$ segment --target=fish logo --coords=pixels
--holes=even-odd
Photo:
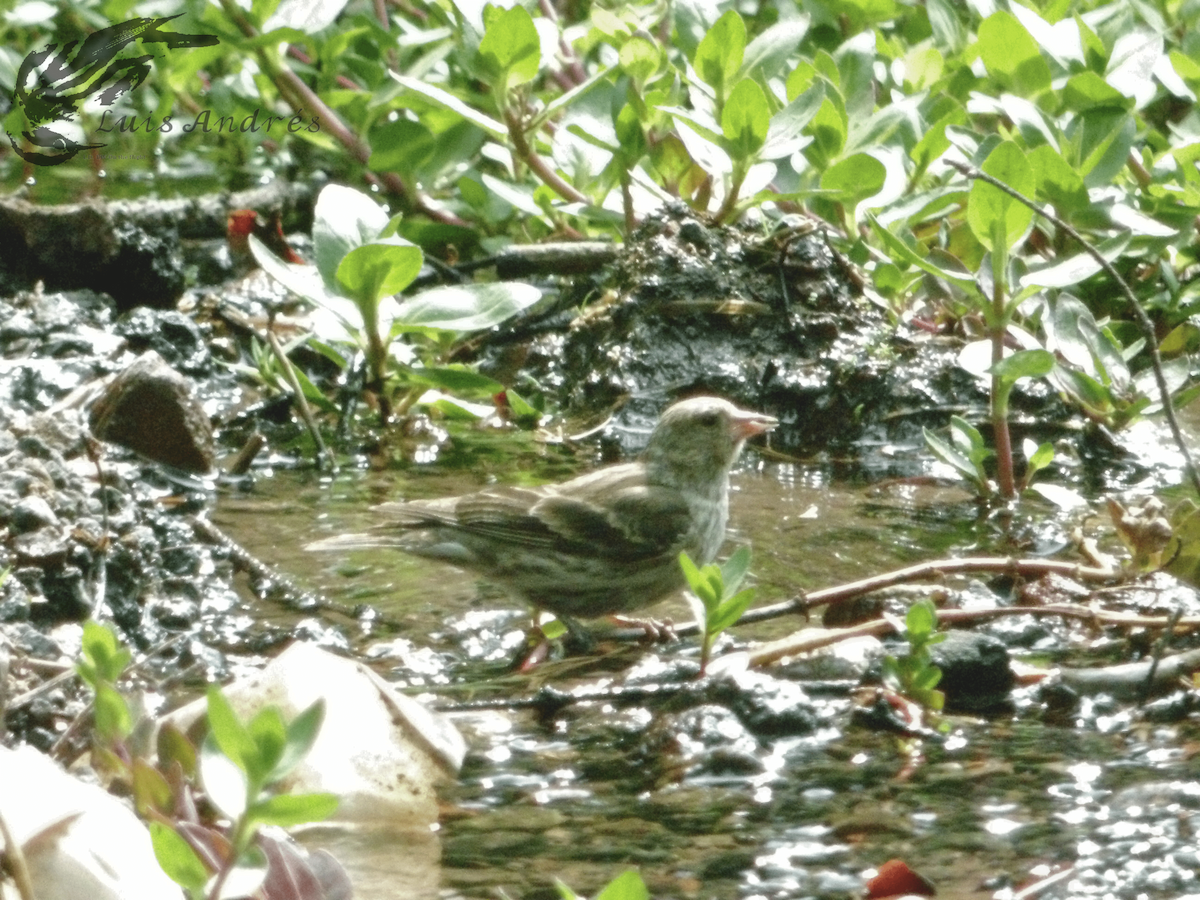
[[[220,43],[216,35],[169,32],[162,28],[175,17],[137,18],[99,30],[82,41],[71,41],[61,46],[52,44],[30,53],[19,68],[12,104],[23,114],[28,130],[6,133],[16,153],[28,162],[44,166],[58,165],[71,159],[81,151],[104,147],[103,143],[81,144],[60,131],[63,122],[69,125],[79,121],[83,102],[94,96],[102,106],[110,106],[122,96],[140,85],[149,76],[157,45],[170,49],[211,46]]]

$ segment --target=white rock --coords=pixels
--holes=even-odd
[[[23,746],[13,750],[0,747],[0,812],[15,842],[22,848],[31,876],[34,895],[40,900],[170,900],[183,897],[181,889],[165,875],[155,859],[147,829],[126,805],[96,785],[87,784],[67,774],[57,764],[31,747]],[[4,879],[0,895],[6,900],[18,897],[10,879]]]
[[[465,742],[451,723],[396,690],[367,667],[305,643],[296,642],[258,674],[233,683],[223,690],[233,709],[245,720],[270,704],[279,708],[288,722],[318,699],[326,701],[325,720],[309,755],[279,787],[292,793],[325,792],[336,794],[341,802],[331,821],[388,823],[391,827],[426,829],[437,821],[438,811],[435,784],[457,773],[465,753]],[[186,731],[206,714],[206,701],[201,699],[165,717]]]

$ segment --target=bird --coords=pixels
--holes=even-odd
[[[713,561],[724,541],[728,517],[729,474],[747,439],[771,430],[779,423],[774,417],[744,410],[717,396],[696,396],[674,403],[661,414],[643,454],[636,461],[604,467],[560,483],[540,486],[495,486],[473,493],[439,499],[389,502],[372,508],[380,522],[367,533],[336,536],[307,545],[310,550],[392,548],[465,567],[572,626],[572,620],[626,614],[641,610],[686,585],[678,556],[685,551],[700,567]]]

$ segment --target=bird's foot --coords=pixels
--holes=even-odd
[[[592,634],[574,618],[560,615],[546,623],[540,623],[535,619],[534,626],[527,634],[524,649],[516,664],[517,670],[523,673],[531,671],[539,665],[549,659],[557,643],[559,654],[565,653],[570,656],[588,654],[595,650],[596,641]]]
[[[643,629],[645,633],[645,642],[650,644],[675,642],[678,638],[674,630],[674,624],[670,619],[660,620],[627,617],[614,615],[609,617],[611,621],[620,626]]]

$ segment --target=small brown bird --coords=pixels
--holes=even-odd
[[[700,566],[713,560],[724,540],[728,514],[728,475],[747,438],[771,430],[778,422],[770,416],[745,411],[720,398],[696,397],[673,404],[661,416],[639,461],[603,468],[561,483],[536,487],[498,487],[445,499],[387,503],[373,508],[386,521],[364,534],[338,536],[309,545],[309,550],[393,548],[471,568],[542,609],[561,617],[595,617],[639,610],[686,584],[677,558],[683,550]]]

